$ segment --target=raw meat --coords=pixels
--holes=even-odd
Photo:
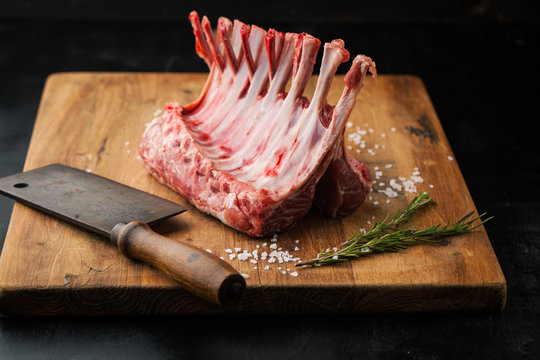
[[[356,98],[368,70],[376,76],[375,63],[368,57],[358,54],[345,77],[345,88],[336,106],[330,106],[326,101],[333,77],[341,63],[350,60],[342,39],[325,44],[320,72],[311,102],[302,95],[312,73],[320,43],[318,39],[308,34],[283,33],[220,18],[215,36],[207,17],[200,21],[196,11],[189,15],[196,39],[196,51],[208,64],[210,73],[201,95],[194,103],[185,106],[175,103],[167,104],[163,115],[153,120],[144,133],[139,152],[145,166],[154,177],[181,194],[200,210],[216,217],[226,224],[251,236],[262,237],[287,230],[306,214],[314,200],[322,211],[334,217],[343,216],[357,209],[371,189],[371,179],[366,165],[347,157],[343,143],[345,124],[356,102]],[[290,90],[284,92],[290,79]]]

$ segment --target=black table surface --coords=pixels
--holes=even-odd
[[[496,217],[486,228],[508,283],[507,307],[500,313],[478,314],[329,314],[215,317],[36,318],[0,319],[0,359],[95,359],[105,358],[128,359],[218,359],[363,358],[367,359],[522,358],[539,358],[539,322],[540,214],[538,136],[534,128],[539,119],[538,58],[533,55],[540,42],[540,28],[534,24],[370,23],[356,24],[352,22],[327,24],[315,21],[303,23],[262,23],[283,31],[308,32],[326,41],[342,37],[352,53],[364,53],[374,58],[380,74],[412,74],[423,78],[478,209]],[[103,71],[170,72],[206,71],[206,66],[195,54],[191,29],[187,21],[73,20],[16,20],[0,19],[0,178],[22,170],[44,83],[50,73],[70,71]],[[13,202],[0,196],[0,241],[4,240]]]

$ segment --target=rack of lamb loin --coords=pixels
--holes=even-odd
[[[271,29],[266,31],[259,27],[220,17],[215,36],[207,18],[192,12],[189,17],[194,30],[197,54],[209,65],[210,73],[201,95],[195,102],[185,106],[168,102],[162,115],[152,121],[144,133],[139,150],[144,166],[158,180],[181,194],[201,211],[213,215],[224,223],[251,236],[260,237],[282,232],[290,228],[307,213],[314,202],[322,212],[334,217],[341,217],[357,209],[371,190],[371,177],[365,164],[347,156],[344,143],[345,126],[368,70],[376,76],[375,63],[367,56],[357,55],[345,77],[345,88],[336,106],[327,104],[327,95],[338,66],[350,58],[342,40],[335,40],[325,44],[319,75],[311,102],[302,94],[311,76],[321,41],[309,34],[283,33]],[[289,92],[284,91],[291,79]]]

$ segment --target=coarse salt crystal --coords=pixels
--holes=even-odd
[[[254,264],[258,263],[257,262],[257,260],[253,259],[251,259],[250,262]]]
[[[211,253],[212,253],[212,250],[208,249],[206,249],[206,252]]]
[[[298,272],[294,271],[295,272],[290,272],[292,273],[288,274],[294,277],[297,277],[298,276]]]
[[[448,161],[449,160],[451,161],[455,159],[453,157],[449,155],[448,157]]]
[[[299,249],[300,248],[296,247],[295,246],[294,251],[299,251]]]
[[[246,279],[250,278],[249,277],[249,275],[247,274],[241,274],[242,277]]]
[[[387,187],[383,190],[378,190],[379,193],[383,193],[384,194],[388,197],[390,198],[394,198],[398,196],[398,193],[391,188],[389,187]]]
[[[271,244],[270,247],[272,249],[277,249],[277,244]]]
[[[396,128],[394,127],[393,126],[390,130],[392,131],[390,132],[396,132]]]
[[[231,249],[227,248],[226,250],[225,248],[225,252],[229,254],[231,254],[233,251]]]
[[[391,164],[387,164],[386,163],[385,168],[392,168],[393,165]]]
[[[161,109],[157,109],[153,114],[153,116],[158,117],[156,116],[160,116],[163,112]]]
[[[91,169],[87,169],[85,170],[87,173],[91,173]]]
[[[406,192],[412,193],[417,192],[416,186],[415,186],[413,181],[409,180],[405,180],[407,181],[403,181],[403,183],[402,183]]]
[[[237,256],[233,253],[231,254],[229,254],[229,259],[231,260],[235,258]]]

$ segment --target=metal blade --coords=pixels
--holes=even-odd
[[[102,177],[60,164],[53,164],[47,166],[6,177],[0,179],[0,193],[27,205],[97,233],[108,237],[114,226],[120,222],[127,223],[131,221],[138,220],[150,225],[183,212],[188,208],[170,201]]]

